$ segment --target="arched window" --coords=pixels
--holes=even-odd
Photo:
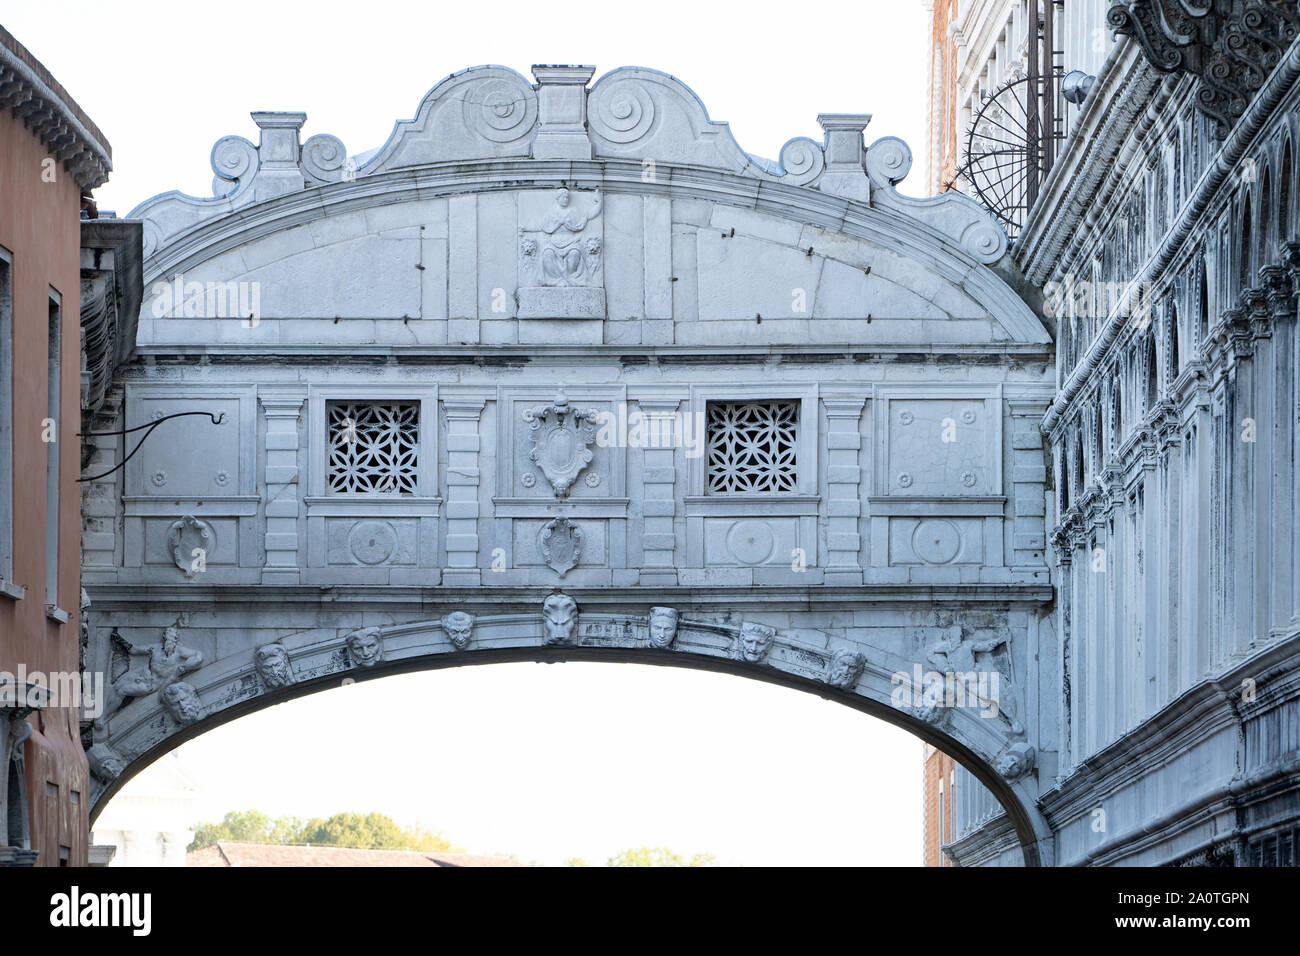
[[[1209,308],[1208,285],[1205,265],[1204,252],[1198,258],[1197,286],[1198,306],[1198,345],[1204,342],[1208,335],[1209,321]]]
[[[1075,432],[1074,451],[1075,468],[1074,473],[1074,500],[1080,500],[1085,486],[1084,467],[1084,452],[1082,434],[1082,421]]]
[[[1112,396],[1111,423],[1111,445],[1110,450],[1111,454],[1118,454],[1118,450],[1122,442],[1123,430],[1123,403],[1122,386],[1118,375],[1115,380]]]
[[[1276,214],[1272,202],[1272,182],[1270,169],[1265,167],[1261,181],[1259,235],[1258,242],[1253,245],[1256,250],[1254,261],[1263,265],[1271,260],[1273,249],[1273,222]],[[1255,284],[1253,272],[1251,285]]]
[[[1149,413],[1159,400],[1159,373],[1154,336],[1149,334],[1145,340],[1145,370],[1146,376],[1145,413]]]
[[[1290,241],[1294,226],[1291,204],[1292,155],[1289,137],[1284,143],[1278,184],[1279,188],[1277,246],[1280,250],[1282,244]]]
[[[1251,287],[1250,277],[1251,273],[1251,234],[1252,230],[1251,199],[1249,192],[1244,192],[1242,200],[1242,210],[1239,235],[1239,272],[1238,277],[1239,283],[1238,292],[1242,292]]]
[[[1168,317],[1168,344],[1169,366],[1169,379],[1166,385],[1170,386],[1176,380],[1181,369],[1179,342],[1179,312],[1176,302],[1171,302]]]

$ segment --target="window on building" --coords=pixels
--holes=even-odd
[[[0,581],[12,583],[13,577],[13,388],[13,360],[12,257],[6,249],[0,247]]]
[[[60,425],[61,349],[61,301],[58,293],[51,289],[48,307],[48,347],[47,414],[42,426],[42,437],[46,444],[47,469],[45,603],[50,608],[58,608],[59,508],[59,455],[60,441],[66,437],[57,433]]]
[[[412,402],[330,402],[327,406],[328,447],[327,480],[328,492],[335,494],[371,494],[412,495],[416,494],[419,447],[419,403]]]
[[[741,402],[708,402],[706,408],[707,460],[706,487],[709,494],[795,492],[798,486],[797,456],[800,403],[797,399]]]

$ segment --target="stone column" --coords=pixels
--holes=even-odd
[[[642,569],[639,580],[642,585],[672,586],[677,584],[675,519],[676,511],[676,451],[671,442],[660,442],[660,447],[646,447],[643,452],[643,473]],[[648,433],[676,440],[674,416],[680,404],[678,398],[643,398],[638,401],[639,410],[646,416]],[[692,426],[691,435],[704,453],[703,435]]]
[[[486,403],[484,399],[448,398],[444,396],[441,403],[447,421],[446,442],[447,451],[446,546],[446,569],[442,576],[443,584],[454,586],[476,586],[480,584],[478,523],[480,511],[479,500],[480,472],[480,419]]]
[[[262,584],[298,584],[300,580],[299,533],[299,517],[300,501],[299,426],[305,395],[303,389],[271,390],[258,392],[266,419],[265,442],[265,561],[262,573]],[[313,440],[326,441],[325,436],[313,436]]]
[[[827,424],[827,453],[826,464],[827,486],[827,549],[824,581],[826,585],[842,585],[859,586],[863,584],[863,573],[860,562],[861,540],[859,525],[861,517],[861,469],[859,461],[861,446],[860,424],[865,398],[825,398],[822,403],[825,409]],[[808,563],[813,564],[816,556],[810,556]]]

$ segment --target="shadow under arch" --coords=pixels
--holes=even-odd
[[[370,681],[405,674],[497,663],[557,663],[568,662],[633,663],[704,671],[741,677],[808,693],[843,705],[901,728],[949,755],[980,781],[1001,804],[1019,839],[1025,866],[1035,867],[1043,864],[1031,814],[1005,779],[980,756],[952,736],[897,709],[874,700],[806,678],[746,662],[635,648],[560,647],[487,648],[452,655],[440,654],[380,663],[373,667],[309,679],[232,704],[170,734],[129,762],[124,770],[96,798],[90,810],[91,828],[102,810],[130,779],[167,753],[217,727],[273,706],[341,686],[341,680]]]

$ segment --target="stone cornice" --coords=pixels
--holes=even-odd
[[[1195,743],[1222,729],[1233,726],[1280,702],[1284,696],[1300,693],[1294,682],[1275,690],[1246,710],[1240,701],[1243,682],[1247,677],[1258,680],[1263,674],[1295,672],[1300,661],[1300,634],[1295,634],[1268,646],[1249,658],[1236,663],[1217,678],[1205,678],[1123,736],[1084,760],[1053,788],[1042,794],[1038,804],[1054,829],[1083,816],[1126,785],[1159,769],[1171,756],[1194,749]]]
[[[1241,160],[1280,103],[1300,77],[1300,41],[1292,45],[1219,149],[1161,241],[1160,247],[1131,280],[1139,289],[1160,277],[1178,255],[1227,180],[1237,172]],[[1101,133],[1098,129],[1085,130],[1081,121],[1068,142],[1066,154],[1049,175],[1047,194],[1054,198],[1040,200],[1016,248],[1028,280],[1040,284],[1046,281],[1061,261],[1065,241],[1076,232],[1080,216],[1092,200],[1089,189],[1078,173],[1079,138],[1135,142],[1127,133],[1130,124]],[[1049,433],[1128,324],[1126,315],[1110,316],[1066,381],[1043,422],[1043,430]],[[1152,72],[1148,64],[1129,64],[1137,72]],[[1089,98],[1105,99],[1096,86]],[[1108,69],[1115,70],[1117,61],[1108,58]],[[1092,111],[1085,108],[1084,118],[1092,116]]]
[[[703,199],[791,219],[883,245],[900,254],[929,262],[938,275],[963,287],[1021,341],[1046,343],[1051,340],[1041,322],[999,275],[984,266],[977,255],[941,237],[906,207],[878,203],[875,193],[871,205],[805,187],[758,180],[723,170],[659,163],[654,181],[646,182],[641,162],[624,160],[563,161],[517,158],[409,168],[286,193],[235,209],[214,206],[196,220],[190,207],[197,201],[164,197],[148,202],[131,214],[145,216],[146,288],[158,280],[261,237],[329,215],[338,215],[378,205],[455,195],[563,185],[641,196]],[[173,224],[176,216],[183,216],[184,227]]]
[[[10,34],[0,26],[0,108],[7,108],[28,127],[37,139],[76,181],[83,191],[89,191],[105,182],[112,167],[110,146],[104,136],[43,66]]]

